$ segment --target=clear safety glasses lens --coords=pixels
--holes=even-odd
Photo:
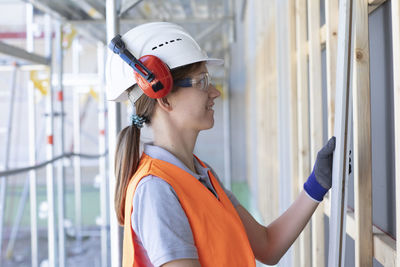
[[[211,82],[211,81],[210,77],[208,73],[205,73],[203,77],[199,79],[191,78],[185,78],[181,80],[175,81],[174,82],[176,86],[181,87],[192,87],[201,90],[206,91],[208,88]]]

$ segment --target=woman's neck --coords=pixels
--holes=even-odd
[[[174,155],[193,172],[197,174],[197,172],[194,166],[193,155],[194,147],[197,139],[198,133],[190,133],[186,131],[171,131],[172,128],[166,127],[161,132],[153,129],[154,139],[154,145],[161,147],[165,149]]]

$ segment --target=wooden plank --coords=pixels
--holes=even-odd
[[[323,147],[323,141],[322,94],[322,86],[321,55],[320,26],[320,1],[309,0],[307,5],[309,49],[309,53],[310,103],[309,107],[310,117],[310,138],[311,142],[310,157],[310,167],[314,164],[318,151]],[[324,266],[325,262],[324,253],[325,249],[323,203],[321,202],[312,217],[312,266],[315,267]]]
[[[395,170],[396,192],[396,232],[397,248],[400,248],[400,181],[400,115],[400,49],[400,0],[394,0],[391,2],[392,16],[392,29],[393,51],[393,59],[394,97],[394,123],[395,153]],[[400,267],[400,254],[397,250],[397,267]]]
[[[385,267],[396,267],[396,241],[388,235],[373,225],[373,257]],[[347,233],[352,239],[356,239],[356,224],[353,211],[347,211],[346,220],[346,227]],[[325,215],[330,216],[330,203],[328,202],[324,207],[324,211]]]
[[[326,59],[327,87],[328,127],[328,136],[332,136],[334,129],[335,102],[336,76],[337,47],[338,25],[338,0],[325,0],[326,32]]]
[[[290,80],[291,75],[290,58],[290,54],[289,15],[289,1],[276,1],[277,5],[277,14],[276,26],[277,30],[278,74],[279,124],[278,122],[279,132],[278,144],[279,148],[279,211],[281,215],[289,208],[293,201],[291,192],[292,174],[290,143],[291,143],[291,120],[290,116],[292,108],[291,105],[292,100],[290,94],[291,89]],[[285,266],[292,266],[292,248],[280,260],[280,265]]]
[[[350,93],[351,56],[350,52],[352,37],[352,5],[353,1],[349,0],[340,0],[339,9],[338,46],[337,68],[336,75],[336,82],[335,125],[334,130],[336,138],[336,148],[333,157],[332,177],[331,204],[331,210],[329,238],[329,250],[328,267],[338,267],[344,265],[346,222],[346,218],[345,214],[347,205],[348,158],[349,149],[348,148],[350,132],[351,128],[349,127],[351,108],[349,101],[351,96]]]
[[[324,25],[320,27],[319,35],[321,47],[321,50],[325,49],[326,41],[326,24],[324,24]],[[309,41],[307,41],[306,50],[308,55],[309,51],[309,45],[310,47]]]
[[[296,37],[297,59],[297,79],[298,125],[298,144],[299,148],[298,153],[299,167],[299,191],[303,190],[303,184],[306,180],[311,170],[310,168],[309,133],[309,117],[308,109],[309,103],[308,80],[308,74],[307,53],[306,49],[307,41],[306,0],[296,0]],[[307,267],[311,266],[311,228],[309,223],[304,229],[300,236],[300,267]]]
[[[276,56],[277,52],[276,41],[277,36],[276,27],[276,7],[275,3],[270,3],[269,8],[265,9],[262,5],[264,5],[264,1],[260,0],[256,3],[256,10],[261,13],[268,9],[268,14],[265,16],[258,15],[259,19],[257,29],[260,37],[256,49],[256,63],[257,67],[255,88],[256,88],[257,133],[258,137],[257,148],[258,174],[258,200],[259,208],[265,224],[268,224],[278,217],[279,213],[279,194],[278,196],[279,189],[278,134],[278,105],[277,72],[277,60]]]
[[[370,91],[369,68],[369,43],[368,20],[368,0],[356,0],[355,4],[354,35],[353,78],[353,107],[354,151],[353,155],[354,177],[354,191],[355,213],[356,230],[355,247],[355,263],[357,267],[364,267],[372,266],[373,249],[372,244],[372,165],[371,138],[371,106]]]
[[[320,27],[320,38],[321,50],[325,49],[326,48],[327,28],[327,24],[324,24],[324,25]]]
[[[298,186],[300,178],[299,175],[299,164],[298,155],[299,151],[298,142],[298,132],[297,101],[297,89],[296,46],[296,10],[294,1],[288,1],[289,17],[289,34],[290,56],[290,104],[291,108],[289,116],[290,116],[290,124],[291,132],[290,130],[291,155],[292,181],[291,185],[292,191],[292,200],[296,199],[300,191]],[[292,246],[293,254],[293,263],[300,263],[300,241],[298,238]]]
[[[385,0],[368,0],[368,4],[369,4],[368,8],[368,12],[371,13],[379,7],[384,3],[387,1]]]
[[[383,266],[388,267],[395,267],[396,265],[396,254],[398,254],[396,251],[396,241],[392,238],[381,231],[374,228],[373,241],[373,255],[379,263],[380,262]]]
[[[272,191],[276,191],[277,189],[273,183],[273,177],[269,177],[272,158],[268,154],[268,140],[273,136],[268,136],[266,118],[267,114],[276,114],[272,110],[268,110],[273,113],[267,113],[267,93],[268,93],[275,88],[265,88],[265,77],[266,69],[264,58],[268,55],[268,51],[265,45],[266,37],[262,31],[261,33],[259,28],[262,24],[262,16],[257,16],[255,29],[257,32],[256,52],[255,65],[255,79],[256,81],[251,89],[255,88],[255,94],[256,118],[257,122],[256,126],[257,136],[257,144],[258,148],[254,147],[257,151],[256,159],[257,161],[257,165],[258,195],[260,196],[258,200],[260,210],[266,223],[271,221],[273,216],[276,214],[275,209],[271,206],[274,204],[278,204],[274,199],[274,195]],[[256,12],[261,9],[259,0],[254,2]],[[268,104],[273,105],[272,102],[276,102],[273,97]],[[270,187],[267,186],[271,183]]]
[[[332,12],[336,11],[331,9],[331,8],[334,3],[337,5],[337,0],[334,0],[330,2],[326,0],[325,1],[325,13],[327,24],[328,22],[328,16],[332,16],[332,19],[339,17]],[[386,2],[386,0],[369,0],[368,12],[369,14]],[[322,25],[320,30],[321,32],[321,49],[324,49],[326,44],[327,39],[324,35],[327,30],[328,26],[329,25],[326,24]],[[330,13],[326,12],[328,7],[330,9],[333,11]],[[308,53],[308,48],[307,50],[307,55]],[[330,7],[327,6],[329,5]]]
[[[244,123],[245,127],[246,145],[246,155],[247,153],[246,162],[246,170],[247,182],[249,186],[250,191],[258,196],[258,189],[264,185],[259,184],[260,179],[257,175],[257,159],[256,154],[257,152],[256,147],[254,144],[257,139],[257,121],[253,118],[256,118],[256,105],[255,101],[256,97],[256,89],[255,91],[256,78],[254,79],[246,79],[245,102],[245,108],[246,106],[245,115],[246,119]],[[250,70],[249,69],[249,65],[253,67],[255,63],[256,63],[251,54],[253,54],[255,49],[254,44],[249,42],[244,42],[245,60],[246,71]],[[254,28],[254,23],[247,19],[244,22],[244,28],[247,29],[251,27]],[[251,32],[245,30],[245,39],[253,38],[249,36]],[[253,208],[255,206],[262,212],[261,208],[258,203],[251,207]],[[255,197],[257,202],[261,200],[261,197]],[[249,9],[249,15],[251,10]],[[251,16],[246,16],[247,18]]]
[[[386,0],[368,0],[368,5],[371,6],[379,6],[386,2]]]

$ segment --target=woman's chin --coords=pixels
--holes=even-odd
[[[206,129],[210,129],[213,128],[214,124],[214,118],[212,118],[212,121],[211,121]]]

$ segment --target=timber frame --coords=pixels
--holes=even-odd
[[[372,258],[374,258],[384,266],[400,266],[399,258],[400,256],[396,249],[396,241],[372,224],[372,182],[371,131],[371,115],[369,73],[368,15],[386,1],[376,0],[354,0],[355,13],[354,24],[353,73],[353,133],[354,151],[353,155],[354,163],[354,196],[355,206],[354,211],[347,211],[346,220],[346,233],[355,240],[355,260],[356,266],[372,266]],[[299,45],[297,52],[309,55],[309,64],[312,65],[312,55],[317,47],[314,40],[313,35],[319,37],[321,49],[326,48],[327,64],[327,78],[328,116],[329,120],[328,127],[328,136],[333,134],[336,79],[336,69],[338,21],[338,0],[326,0],[325,4],[326,24],[320,27],[319,32],[309,31],[309,39],[302,49]],[[394,103],[400,103],[400,83],[399,72],[400,60],[399,56],[400,46],[400,13],[399,0],[392,0],[392,24],[394,80]],[[398,105],[394,105],[396,109],[395,114],[396,166],[400,166],[399,156],[400,112]],[[320,255],[324,244],[323,239],[318,241],[317,245],[313,244],[312,258],[314,266],[324,266],[315,264],[315,255]],[[331,213],[330,201],[324,200],[324,213],[329,217]],[[400,201],[399,202],[400,186],[396,183],[396,210],[399,211]],[[319,9],[313,9],[314,14],[308,17],[319,17]],[[304,63],[298,61],[298,65],[307,64],[307,58],[303,57]],[[324,262],[323,259],[328,255],[321,255],[318,260]],[[399,212],[397,212],[397,226],[400,227],[399,220]],[[400,179],[398,170],[396,170],[396,181]],[[308,0],[309,6],[316,1]],[[399,242],[399,231],[397,231],[397,242]],[[296,6],[298,12],[302,8]],[[314,78],[310,72],[310,80]],[[298,18],[303,15],[297,13]],[[320,70],[313,70],[314,74]],[[316,213],[314,217],[322,215]],[[302,85],[298,84],[299,91]],[[309,19],[309,24],[314,22]],[[297,35],[302,34],[297,31]]]
[[[287,0],[287,5],[273,1],[254,0],[256,10],[264,11],[264,16],[257,16],[256,29],[258,36],[256,55],[256,87],[254,93],[251,82],[247,84],[248,97],[247,101],[248,113],[253,107],[256,111],[257,125],[255,129],[257,138],[257,163],[249,163],[249,169],[256,169],[258,178],[258,207],[267,226],[280,213],[276,207],[280,199],[279,193],[280,164],[285,164],[290,170],[292,178],[290,185],[292,201],[296,198],[311,170],[318,150],[323,145],[322,108],[322,73],[321,52],[326,51],[326,85],[327,137],[334,135],[337,61],[338,51],[339,0],[325,0],[325,24],[320,25],[320,1],[310,0]],[[387,1],[381,0],[353,0],[353,31],[352,66],[352,93],[349,100],[352,104],[352,117],[353,121],[351,129],[353,136],[352,166],[354,178],[354,210],[345,210],[346,234],[355,241],[355,267],[373,266],[373,258],[384,266],[400,266],[400,255],[395,248],[400,246],[400,230],[396,233],[396,239],[376,227],[372,221],[372,167],[371,129],[370,60],[368,21],[368,16]],[[331,204],[328,195],[313,216],[312,223],[308,224],[292,247],[290,256],[293,264],[287,266],[316,267],[324,266],[327,259],[324,225],[331,215]],[[400,166],[400,0],[391,0],[394,94],[395,167]],[[287,90],[288,99],[285,103],[290,115],[290,140],[287,140],[291,150],[290,160],[282,163],[277,160],[281,148],[277,147],[278,139],[286,137],[279,127],[280,109],[281,102],[277,99],[282,90]],[[278,16],[284,17],[276,11],[283,6],[287,8],[287,32],[281,32],[279,27],[273,24],[282,21]],[[400,183],[396,183],[396,226],[400,229]],[[281,88],[278,82],[282,76],[282,64],[286,64],[285,76],[289,81],[289,88]],[[276,53],[283,46],[287,47],[289,59],[282,63]],[[400,182],[400,169],[395,171],[395,180]],[[284,45],[281,40],[291,42]],[[250,139],[252,129],[248,129]],[[257,101],[252,103],[251,96]]]

